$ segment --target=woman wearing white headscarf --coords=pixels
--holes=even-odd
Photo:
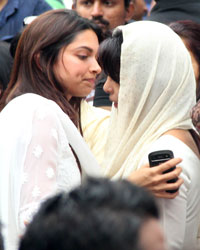
[[[190,116],[190,111],[195,103],[195,80],[190,57],[184,45],[179,37],[168,27],[163,24],[149,21],[142,21],[123,26],[116,29],[111,39],[106,41],[101,45],[100,54],[100,61],[104,70],[108,75],[108,79],[103,89],[110,94],[110,99],[114,102],[112,110],[110,128],[108,132],[108,140],[105,154],[104,171],[106,175],[114,179],[125,178],[133,171],[138,169],[144,163],[148,161],[148,154],[153,151],[169,149],[174,152],[175,157],[180,156],[183,160],[181,166],[183,169],[181,176],[184,180],[184,184],[180,188],[178,196],[174,200],[159,199],[162,218],[162,223],[166,236],[169,249],[196,249],[196,241],[198,226],[200,219],[200,184],[199,180],[200,176],[200,159],[198,150],[195,143],[188,130],[193,128]]]

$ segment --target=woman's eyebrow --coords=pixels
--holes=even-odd
[[[76,49],[85,49],[89,51],[90,52],[94,52],[92,51],[94,50],[89,47],[85,46],[81,46]]]

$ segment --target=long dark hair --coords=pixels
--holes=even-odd
[[[67,100],[62,90],[61,86],[54,73],[53,67],[57,60],[60,50],[70,44],[81,31],[88,30],[93,30],[97,35],[100,40],[101,38],[101,30],[94,24],[90,21],[79,16],[75,11],[63,9],[59,10],[51,10],[44,13],[38,17],[30,24],[25,28],[19,40],[15,56],[14,66],[9,84],[0,104],[1,111],[6,104],[6,103],[15,97],[25,93],[34,93],[54,101],[58,104],[65,113],[68,115],[77,127],[79,122],[79,113],[81,97],[72,97],[70,101]]]
[[[104,71],[106,75],[110,76],[115,82],[120,83],[119,78],[120,80],[120,61],[121,51],[121,47],[123,40],[122,30],[118,30],[114,33],[113,37],[108,38],[101,43],[99,48],[98,55],[98,62],[101,67]]]
[[[197,92],[196,90],[197,96],[197,102],[200,98],[200,24],[193,22],[195,21],[187,20],[182,20],[184,21],[179,21],[173,22],[169,24],[169,27],[181,37],[185,40],[186,43],[188,48],[193,54],[198,64],[199,72],[199,76],[197,84]]]

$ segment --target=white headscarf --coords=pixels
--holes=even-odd
[[[123,26],[117,27],[122,30],[123,36],[123,41],[121,49],[120,86],[118,101],[118,109],[113,108],[111,116],[111,124],[109,129],[107,145],[105,155],[104,169],[107,176],[117,178],[127,177],[132,171],[137,169],[139,163],[145,153],[154,141],[159,138],[162,134],[171,129],[191,129],[192,125],[189,113],[195,102],[195,80],[192,66],[190,56],[181,39],[167,26],[160,23],[149,21],[139,21]]]

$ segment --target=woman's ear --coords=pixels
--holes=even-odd
[[[40,53],[39,52],[34,55],[34,59],[38,68],[42,71],[43,71],[40,63]]]
[[[132,1],[133,0],[131,0],[129,5],[126,9],[126,14],[125,21],[127,22],[131,19],[132,19],[134,12],[134,5]]]

